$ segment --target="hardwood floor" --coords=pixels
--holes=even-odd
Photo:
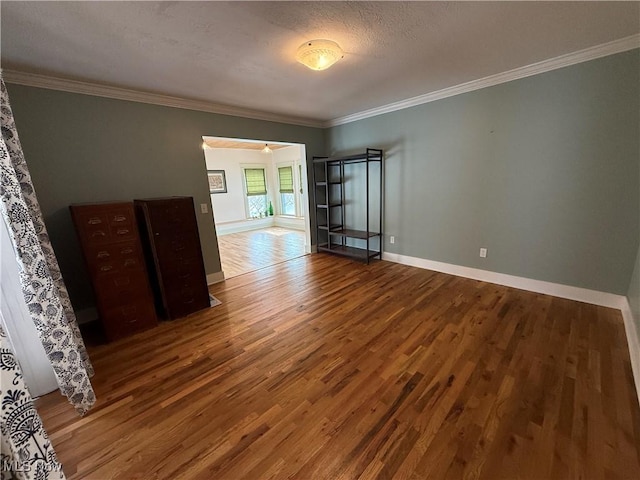
[[[385,262],[375,262],[369,266],[319,254],[305,256],[211,286],[211,291],[223,304],[112,344],[90,349],[96,372],[93,382],[99,400],[94,410],[81,419],[57,392],[38,401],[43,421],[69,479],[368,479],[372,478],[423,479],[640,479],[640,407],[635,393],[625,335],[619,311]]]
[[[305,236],[304,232],[276,227],[270,227],[262,229],[219,236],[218,241],[223,271],[226,279],[250,272],[304,255]]]

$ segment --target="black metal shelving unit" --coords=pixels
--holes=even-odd
[[[345,256],[369,263],[372,258],[381,258],[383,233],[383,150],[368,148],[362,153],[339,157],[313,157],[314,196],[317,229],[316,233],[318,251]],[[345,167],[361,163],[366,187],[364,191],[365,212],[355,212],[360,218],[347,218],[346,206],[349,200],[345,198],[345,184],[355,178],[345,176]],[[378,191],[372,193],[371,182],[379,180]],[[371,167],[377,163],[379,179],[374,178],[375,173]],[[356,223],[365,228],[350,228]],[[377,215],[372,218],[371,211],[377,209]]]

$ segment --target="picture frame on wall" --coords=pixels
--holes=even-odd
[[[225,174],[225,170],[207,170],[208,175],[209,189],[211,194],[223,193],[227,193],[227,187]]]

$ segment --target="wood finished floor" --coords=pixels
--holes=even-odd
[[[226,279],[231,278],[304,255],[305,235],[302,231],[287,229],[279,227],[270,227],[261,229],[219,236],[218,243],[223,271]]]
[[[621,316],[618,311],[385,262],[364,265],[320,254],[305,256],[215,285],[210,290],[224,304],[121,341],[89,350],[97,373],[93,380],[98,399],[96,407],[84,418],[79,418],[57,392],[38,400],[39,410],[69,479],[354,479],[358,478],[437,479],[635,479],[640,478],[640,409],[635,393]]]

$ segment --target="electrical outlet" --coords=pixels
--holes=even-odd
[[[480,251],[479,256],[482,258],[486,258],[487,256],[487,248],[480,248]]]
[[[395,242],[395,238],[394,236],[390,236],[389,240],[390,242],[390,244],[394,244]]]
[[[208,213],[208,205],[205,203],[201,204],[200,205],[201,209],[201,213]]]

